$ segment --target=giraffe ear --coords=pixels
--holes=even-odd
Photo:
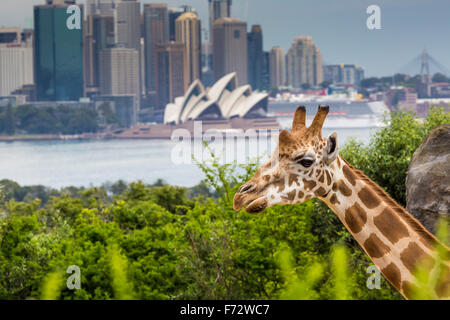
[[[328,137],[327,141],[326,152],[324,156],[324,159],[327,165],[330,165],[336,158],[338,154],[337,138],[337,134],[338,133],[334,132]]]

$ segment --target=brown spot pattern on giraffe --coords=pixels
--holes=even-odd
[[[330,198],[330,202],[333,204],[340,204],[339,200],[337,198],[336,194],[332,194]]]
[[[321,196],[325,195],[326,191],[323,187],[319,187],[315,192],[316,197],[317,196]]]
[[[281,179],[277,180],[274,184],[274,186],[278,188],[278,192],[282,192],[285,188],[285,184],[283,180]]]
[[[411,297],[412,293],[417,291],[420,290],[417,286],[412,283],[408,281],[403,281],[401,287],[403,292],[407,297]]]
[[[344,165],[342,170],[345,177],[353,186],[356,184],[356,177],[349,167],[346,165]]]
[[[345,196],[349,197],[352,193],[352,190],[348,187],[342,179],[340,179],[337,183],[337,187],[340,192],[341,193]]]
[[[324,179],[325,179],[323,172],[318,179],[319,182],[324,183]]]
[[[365,212],[358,203],[355,203],[355,204],[347,209],[345,213],[345,221],[349,228],[353,233],[357,233],[361,231],[367,220],[367,216]]]
[[[401,285],[401,274],[399,269],[394,263],[390,263],[390,264],[383,268],[381,271],[386,278],[398,289],[400,289]]]
[[[316,186],[316,182],[312,180],[309,180],[303,179],[304,185],[307,190],[311,190],[312,189]]]
[[[408,270],[412,273],[416,272],[419,265],[425,267],[429,267],[433,265],[434,259],[419,247],[415,242],[410,242],[408,247],[403,250],[400,255],[400,259]]]
[[[337,184],[335,183],[333,183],[332,188],[333,191],[337,191]]]
[[[386,238],[393,244],[394,244],[403,238],[409,236],[409,232],[403,223],[394,213],[392,209],[386,208],[378,215],[373,219],[375,225]]]
[[[436,284],[435,291],[438,296],[438,297],[447,298],[450,296],[450,267],[447,266],[443,264],[440,265],[440,270],[437,278],[437,282]]]
[[[372,233],[365,241],[363,245],[370,257],[375,258],[380,258],[390,251],[390,249],[376,234]]]
[[[363,187],[358,193],[358,196],[367,208],[372,209],[376,207],[380,204],[380,200],[378,196],[374,193],[370,191],[367,187]]]
[[[294,181],[297,185],[299,184],[298,181],[298,175],[294,174],[290,174],[288,180],[288,184],[290,187],[293,183]]]
[[[327,169],[325,172],[326,173],[327,181],[327,185],[330,185],[332,181],[330,173],[329,173]]]
[[[296,190],[292,190],[291,192],[287,193],[287,195],[286,200],[290,201],[294,200],[296,194]]]

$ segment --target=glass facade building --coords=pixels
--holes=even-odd
[[[34,45],[36,95],[38,101],[60,101],[79,100],[83,95],[84,84],[83,71],[83,52],[82,29],[68,29],[66,21],[71,16],[67,12],[67,5],[44,5],[34,7],[35,44]]]

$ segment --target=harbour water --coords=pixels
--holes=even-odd
[[[196,149],[201,151],[201,141],[192,141],[192,148],[182,150],[187,154],[187,161],[180,161],[174,156],[181,142],[166,140],[93,140],[91,141],[40,141],[28,142],[24,141],[8,142],[0,142],[0,179],[9,179],[15,181],[21,185],[43,185],[56,188],[68,186],[98,186],[108,182],[114,182],[120,179],[129,182],[141,180],[147,183],[153,183],[158,179],[162,179],[171,185],[188,186],[193,186],[199,183],[204,177],[201,171],[190,159],[191,151],[196,159],[202,160],[202,151],[194,153]],[[267,143],[250,139],[233,140],[224,142],[225,150],[235,150],[231,159],[237,154],[239,162],[245,162],[246,155],[253,156],[265,154],[265,158],[272,153],[276,145],[275,139],[268,139]],[[339,145],[343,144],[351,137],[355,137],[367,143],[376,128],[324,128],[323,135],[327,135],[336,130],[338,134]],[[222,153],[223,161],[226,155],[230,155],[229,151]],[[239,152],[240,148],[246,152]],[[282,121],[290,121],[289,118]]]

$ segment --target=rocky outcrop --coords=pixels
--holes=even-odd
[[[406,199],[407,205],[406,209],[427,228],[430,232],[434,233],[437,220],[444,215],[449,215],[450,209],[450,124],[445,124],[433,129],[414,154],[408,170],[408,174],[406,180]]]

